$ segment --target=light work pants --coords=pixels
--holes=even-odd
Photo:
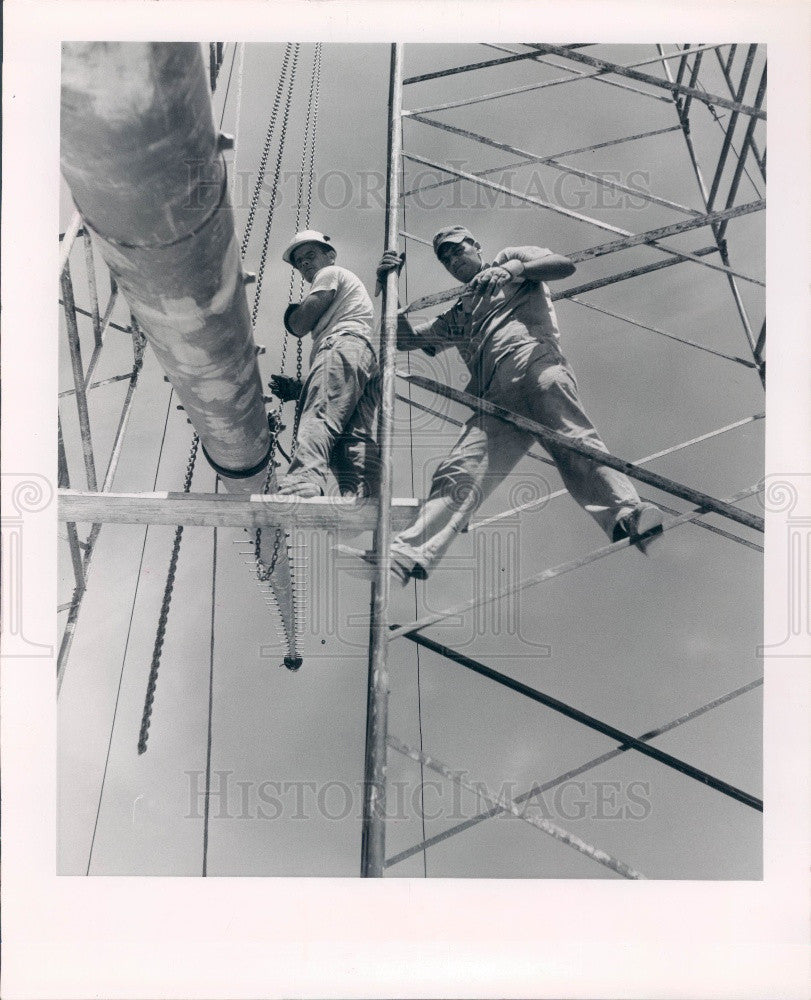
[[[374,433],[380,396],[380,376],[374,352],[364,337],[345,333],[328,336],[314,357],[298,403],[301,413],[296,445],[287,476],[314,482],[324,494],[329,470],[335,475],[341,494],[367,496],[376,494],[379,475],[379,453]]]
[[[440,463],[433,476],[429,497],[422,505],[414,523],[393,540],[392,551],[409,562],[418,563],[427,571],[434,567],[456,535],[466,527],[472,514],[514,467],[535,441],[534,436],[486,414],[474,414],[464,427],[449,456]],[[555,344],[540,344],[523,357],[512,354],[501,360],[482,397],[578,442],[608,451],[579,402],[574,374]],[[564,449],[543,445],[552,457],[569,492],[611,538],[615,523],[641,502],[633,485],[624,474]]]

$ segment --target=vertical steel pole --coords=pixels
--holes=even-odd
[[[81,593],[85,587],[85,579],[79,540],[75,522],[66,522],[67,535],[74,572],[76,593]],[[58,416],[58,485],[60,489],[70,489],[69,473],[60,418]]]
[[[683,111],[683,104],[674,94],[674,100],[691,163],[706,210],[711,211],[711,202],[694,147],[687,118]],[[754,337],[748,315],[735,279],[733,275],[727,274],[728,283],[749,345],[754,351]],[[714,239],[725,266],[729,266],[729,259],[726,247],[719,225],[715,223],[712,227]],[[668,79],[672,79],[668,61],[663,60],[664,71]],[[735,120],[734,114],[726,137],[730,137]],[[686,58],[682,58],[680,66],[680,75],[686,65]],[[750,57],[747,58],[747,67],[751,68],[751,60],[754,56],[754,52],[750,52]],[[658,46],[660,54],[664,54],[662,46]],[[763,369],[759,369],[762,382],[763,378]]]
[[[83,587],[74,592],[57,659],[57,695],[60,691],[72,644],[90,569],[95,546],[102,527],[101,523],[94,523],[91,528],[84,550],[84,557],[82,563]],[[136,348],[136,359],[118,425],[102,487],[102,492],[111,491],[119,461],[134,399],[140,370],[140,357]],[[65,470],[67,476],[67,464]]]
[[[727,197],[726,207],[730,207],[734,203],[743,173],[748,153],[752,145],[757,119],[751,117],[748,123]],[[754,107],[760,109],[766,93],[767,70],[764,66],[755,100]],[[719,235],[723,239],[728,223],[725,219],[719,226]],[[757,156],[753,148],[753,155],[756,160]]]
[[[91,238],[88,230],[83,230],[83,237],[88,285],[90,293],[94,340],[97,347],[101,346],[102,336],[94,257]]]
[[[728,87],[731,96],[733,96],[735,91],[729,69],[732,59],[725,65],[719,51],[716,49],[716,55],[718,59],[720,67]],[[752,143],[752,147],[764,181],[766,180],[765,165],[765,150],[762,157],[753,138]],[[733,51],[737,46],[732,46]]]
[[[82,363],[80,342],[73,290],[69,266],[66,265],[60,277],[65,318],[70,350],[80,429],[85,465],[88,489],[92,491],[97,491],[97,482],[88,408],[85,386],[85,376]]]
[[[728,123],[724,140],[717,164],[708,199],[709,210],[714,204],[731,146],[733,135],[739,116],[739,112],[732,112]],[[744,66],[736,93],[736,99],[743,100],[757,49],[757,45],[753,44],[749,46]]]
[[[365,877],[382,877],[385,859],[385,781],[388,695],[387,652],[391,525],[390,514],[393,491],[393,464],[392,457],[395,390],[395,364],[398,296],[396,271],[389,271],[383,292],[383,325],[381,343],[382,397],[379,424],[379,440],[381,463],[378,516],[376,534],[377,570],[372,592],[367,706],[361,875]],[[401,123],[403,64],[402,44],[392,44],[391,49],[388,132],[388,164],[385,241],[387,250],[397,250],[399,194],[399,174],[402,146]]]

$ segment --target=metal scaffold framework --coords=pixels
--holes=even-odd
[[[764,519],[739,505],[759,492],[760,484],[736,484],[721,498],[649,469],[651,462],[764,419],[760,411],[653,453],[629,459],[581,445],[521,416],[419,374],[396,370],[398,276],[390,270],[384,288],[381,344],[382,400],[379,422],[382,476],[376,503],[282,497],[260,487],[219,494],[191,491],[194,448],[183,492],[117,493],[112,491],[150,334],[133,304],[128,326],[112,320],[120,292],[111,270],[106,301],[100,302],[92,228],[77,210],[62,237],[58,278],[74,386],[60,393],[61,406],[75,405],[83,469],[72,469],[58,421],[60,511],[73,573],[73,597],[58,609],[66,618],[58,659],[58,685],[62,684],[100,531],[105,523],[188,525],[275,529],[274,567],[282,534],[298,527],[372,529],[377,557],[370,607],[361,874],[370,878],[493,816],[509,812],[624,878],[643,878],[642,872],[549,820],[530,816],[521,807],[538,795],[627,752],[638,753],[758,812],[764,803],[745,790],[654,745],[655,739],[761,686],[760,677],[637,736],[424,635],[428,627],[587,567],[630,546],[630,539],[613,542],[508,585],[404,623],[391,622],[389,603],[391,535],[412,523],[418,500],[394,497],[393,449],[396,400],[457,425],[460,421],[410,396],[413,386],[531,433],[540,443],[586,455],[690,506],[686,512],[659,503],[667,515],[664,532],[690,523],[729,542],[762,553],[762,546],[740,529],[763,533]],[[399,239],[430,247],[430,240],[406,228],[408,201],[431,189],[464,182],[567,219],[578,232],[600,230],[599,242],[564,253],[575,263],[607,258],[631,248],[648,248],[659,257],[555,292],[551,296],[695,351],[697,357],[711,355],[765,383],[766,316],[754,318],[741,285],[763,295],[764,281],[736,266],[727,237],[731,221],[765,210],[765,198],[740,199],[743,178],[766,180],[766,141],[756,127],[765,120],[766,64],[760,46],[689,44],[669,52],[660,44],[652,55],[626,66],[591,55],[592,46],[524,43],[523,47],[489,44],[497,57],[405,78],[403,45],[391,46],[389,89],[385,250],[397,250]],[[616,742],[617,747],[512,799],[488,797],[431,754],[410,747],[388,732],[388,647],[399,638],[410,642]],[[523,149],[437,118],[436,114],[586,80],[621,99],[656,101],[672,107],[676,123],[550,154]],[[707,269],[722,276],[742,337],[738,354],[609,308],[591,293],[674,267]],[[481,812],[397,854],[386,856],[386,765],[392,751],[480,795]],[[635,143],[670,132],[680,133],[700,201],[690,206],[577,165],[579,155]],[[675,213],[676,221],[643,231],[631,231],[550,199],[527,193],[493,179],[527,164],[540,165]],[[419,108],[402,107],[413,84],[527,61],[555,67],[562,76]],[[474,172],[403,147],[403,122],[482,146],[512,158],[506,164]],[[91,424],[91,394],[121,380],[128,386],[101,477]],[[713,117],[723,135],[718,160],[703,170],[691,127],[697,104]],[[110,330],[132,338],[132,370],[93,381]],[[274,186],[278,178],[299,46],[288,46],[273,115],[285,99]],[[321,46],[315,52],[309,98],[314,117],[306,123],[301,175],[312,177]],[[272,485],[275,439],[271,421],[270,467],[265,439],[243,458],[257,482]],[[551,498],[531,499],[469,525],[471,531],[535,510]],[[299,597],[295,592],[296,564],[291,554],[288,571],[286,635],[293,637]],[[403,307],[408,314],[458,298],[461,287],[416,298]],[[213,42],[209,52],[208,82],[212,92],[223,72],[225,46]],[[70,263],[82,248],[87,298],[77,305]],[[707,93],[700,80],[708,60],[716,64],[727,92]],[[403,191],[406,163],[428,169],[433,177]],[[688,251],[674,244],[673,237],[710,230],[704,244]],[[300,189],[297,227],[308,227],[312,185],[306,196]],[[239,59],[239,90],[245,46],[233,46],[228,87]],[[271,125],[263,154],[262,176],[274,137]],[[89,363],[82,363],[82,339],[93,343]],[[529,458],[548,463],[546,455],[531,450]],[[263,279],[259,274],[253,320]],[[270,221],[261,254],[264,266]],[[191,397],[189,420],[197,426]],[[87,489],[71,488],[82,477]],[[234,141],[220,137],[220,150]]]

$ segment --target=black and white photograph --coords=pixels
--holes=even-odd
[[[185,960],[161,959],[141,984],[103,963],[87,981],[111,996],[450,996],[497,995],[664,996],[675,921],[707,957],[719,933],[716,996],[799,996],[798,928],[807,925],[807,902],[774,902],[807,852],[807,752],[798,724],[809,694],[797,675],[809,652],[809,491],[802,446],[784,446],[790,399],[806,414],[808,348],[795,347],[791,302],[772,294],[776,242],[767,203],[768,140],[776,137],[781,221],[807,265],[807,193],[786,211],[786,122],[796,115],[798,148],[808,152],[807,77],[797,77],[798,107],[787,104],[784,52],[743,18],[715,36],[700,23],[636,31],[546,30],[543,17],[478,33],[389,28],[373,3],[375,31],[350,32],[338,2],[272,23],[271,5],[234,5],[236,24],[200,14],[209,34],[140,22],[136,30],[59,31],[49,37],[48,156],[42,276],[43,351],[25,364],[49,369],[35,401],[17,382],[20,329],[5,327],[5,408],[29,406],[28,428],[53,465],[3,446],[3,666],[13,719],[22,704],[17,667],[48,673],[46,822],[34,837],[60,907],[76,894],[97,906],[111,891],[110,937],[131,890],[146,914],[165,897],[167,927],[203,920],[215,897],[244,920],[238,899],[273,909],[239,945],[250,952],[274,927],[326,906],[365,955],[377,937],[373,898],[408,922],[434,921],[454,942],[468,919],[475,937],[521,919],[526,962],[436,973],[438,930],[424,969],[415,943],[400,993],[373,974],[352,993],[351,962],[333,941],[315,958],[292,957],[284,986],[225,969],[196,993]],[[25,973],[19,957],[11,967],[20,998],[50,982],[53,995],[83,996],[77,978]],[[757,898],[775,938],[758,954],[735,929]],[[617,925],[594,949],[607,970],[572,973],[598,921]],[[49,538],[48,583],[30,606],[33,551]],[[214,963],[232,932],[212,927],[194,940]],[[650,968],[616,956],[617,940],[650,957]],[[785,724],[768,711],[771,677]],[[808,300],[798,288],[795,318],[807,318]],[[787,4],[801,36],[809,20]],[[9,244],[8,193],[4,199],[4,252]],[[263,10],[255,33],[242,17]]]
[[[59,871],[68,874],[754,879],[761,877],[761,671],[751,652],[761,643],[764,443],[766,48],[758,45],[375,45],[86,42],[62,47],[61,166],[64,183],[60,421],[64,519],[60,566]]]

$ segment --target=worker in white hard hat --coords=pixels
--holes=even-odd
[[[572,275],[576,267],[568,258],[536,246],[512,247],[501,250],[489,265],[483,262],[480,244],[468,229],[457,225],[444,227],[433,238],[434,253],[447,272],[466,286],[452,308],[430,320],[413,321],[401,313],[398,324],[398,349],[424,349],[430,356],[451,347],[457,347],[472,376],[467,391],[526,417],[574,440],[608,451],[580,403],[574,375],[560,348],[558,325],[547,282]],[[427,576],[458,532],[465,530],[471,515],[534,443],[532,435],[489,415],[473,414],[450,453],[434,472],[430,492],[411,527],[397,535],[391,546],[392,571],[401,582]],[[546,445],[570,493],[613,541],[631,537],[642,551],[661,528],[664,516],[656,506],[641,501],[631,481],[622,473],[566,449]],[[391,250],[384,255],[378,268],[378,280],[384,280],[387,272],[402,267],[402,256]]]
[[[274,376],[269,386],[283,400],[296,398],[300,415],[297,439],[287,474],[280,480],[279,493],[309,497],[324,495],[329,471],[334,473],[343,496],[367,496],[375,494],[379,477],[379,452],[374,436],[380,393],[379,371],[372,336],[373,306],[368,293],[355,274],[335,264],[336,252],[331,237],[319,231],[308,230],[298,233],[283,254],[283,259],[298,271],[311,288],[301,303],[288,305],[284,318],[285,328],[296,337],[313,336],[309,372],[302,386],[281,376]]]

